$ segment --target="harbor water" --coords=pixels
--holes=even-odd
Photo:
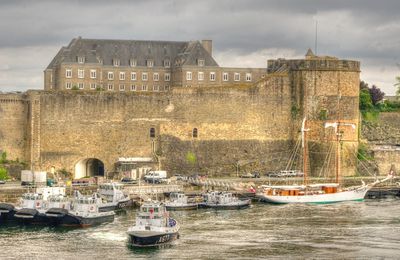
[[[181,225],[180,238],[171,244],[158,248],[143,248],[137,249],[128,247],[126,231],[134,222],[136,211],[132,210],[117,215],[113,223],[82,229],[73,229],[41,227],[0,226],[0,239],[1,259],[234,259],[263,259],[270,258],[293,259],[315,258],[334,259],[397,259],[400,255],[400,199],[385,199],[320,205],[274,205],[255,203],[251,208],[240,210],[219,211],[202,209],[197,211],[171,212],[171,216],[177,219]]]

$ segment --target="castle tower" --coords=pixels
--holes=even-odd
[[[331,146],[336,137],[333,127],[325,128],[325,123],[341,122],[342,123],[355,124],[355,129],[349,125],[340,127],[338,131],[343,132],[342,139],[342,158],[341,162],[342,176],[354,175],[356,168],[356,156],[358,145],[359,107],[359,82],[360,64],[358,61],[344,60],[328,56],[315,56],[309,48],[304,60],[274,60],[268,62],[268,73],[277,70],[284,65],[288,67],[292,90],[292,111],[299,111],[296,115],[293,127],[299,129],[301,119],[307,117],[308,138],[309,142],[311,175],[316,176],[320,175],[322,166],[327,157],[327,153],[332,149],[335,151]],[[328,167],[331,172],[335,166],[334,154]]]

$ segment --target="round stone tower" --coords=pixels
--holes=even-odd
[[[341,176],[354,175],[356,170],[356,157],[358,145],[359,111],[359,81],[360,65],[359,61],[343,60],[328,56],[315,56],[309,48],[304,60],[276,60],[268,62],[268,70],[271,72],[285,66],[289,73],[292,90],[292,113],[294,121],[293,127],[299,130],[301,121],[305,116],[307,120],[310,164],[310,176],[331,176],[335,174],[335,166],[337,162],[335,158],[335,141],[337,137],[334,127],[326,127],[327,125],[339,122],[339,128],[341,149]]]

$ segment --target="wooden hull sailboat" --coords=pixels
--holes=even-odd
[[[382,180],[377,180],[373,183],[367,184],[364,183],[360,186],[345,188],[341,189],[339,184],[340,168],[340,148],[341,134],[338,129],[340,125],[351,126],[354,130],[356,125],[338,122],[325,124],[325,127],[334,127],[337,138],[336,169],[336,183],[308,184],[307,173],[307,156],[306,133],[310,129],[306,129],[306,119],[304,118],[301,131],[302,133],[303,160],[304,184],[300,185],[272,186],[266,185],[261,186],[262,190],[256,196],[262,201],[276,204],[299,203],[307,203],[320,204],[341,202],[348,201],[362,201],[368,191],[377,184],[393,178],[393,171],[391,171],[387,177]]]
[[[377,184],[392,178],[392,175],[388,175],[385,179],[376,181],[370,184],[364,184],[360,186],[347,188],[348,189],[338,190],[338,184],[319,184],[304,186],[262,186],[264,192],[257,194],[257,197],[262,201],[275,204],[301,203],[324,204],[348,201],[363,201],[366,194],[371,188]]]

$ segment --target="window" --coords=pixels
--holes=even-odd
[[[84,89],[84,83],[78,83],[78,88],[80,89]]]
[[[78,78],[84,78],[84,70],[82,69],[78,69]]]
[[[159,73],[154,73],[153,76],[153,80],[155,81],[159,81]]]
[[[148,79],[148,74],[146,73],[142,73],[142,81],[147,81]]]
[[[198,59],[197,62],[198,66],[204,66],[205,64],[205,60],[203,59]]]
[[[154,65],[154,61],[152,60],[148,60],[146,61],[147,67],[153,67]]]
[[[193,128],[192,132],[192,136],[193,138],[197,138],[198,136],[198,129],[197,128]]]
[[[66,89],[71,89],[72,87],[71,82],[66,82]]]
[[[234,73],[234,81],[240,81],[240,73]]]
[[[192,72],[188,71],[186,73],[186,80],[192,80]]]
[[[136,81],[137,80],[137,76],[136,72],[131,72],[131,79],[132,81]]]
[[[121,80],[125,80],[125,72],[120,72],[119,75],[119,79]]]
[[[199,81],[203,81],[204,79],[204,72],[198,72],[198,79]]]
[[[153,87],[153,91],[159,91],[159,86],[158,85],[154,85]]]
[[[252,74],[250,73],[246,73],[246,81],[252,81]]]
[[[132,67],[136,67],[137,65],[137,61],[135,59],[131,59],[130,62],[130,66]]]
[[[223,81],[228,81],[229,80],[228,76],[228,73],[224,72],[223,75]]]
[[[79,64],[83,64],[85,61],[85,57],[83,56],[78,56],[77,59]]]
[[[131,85],[131,91],[136,91],[136,85]]]
[[[92,79],[96,79],[97,74],[96,76],[96,71],[97,70],[93,69],[91,70],[90,71],[90,78]]]
[[[114,89],[113,84],[108,84],[108,90],[113,90]]]
[[[108,80],[113,80],[114,78],[114,73],[112,72],[108,72]]]
[[[171,77],[170,73],[165,73],[164,76],[164,80],[166,81],[170,81],[170,77],[171,79],[170,75]]]
[[[168,60],[164,60],[164,66],[165,68],[169,68],[170,66],[170,60],[166,59]]]
[[[168,91],[170,89],[169,85],[166,85],[164,88],[165,91]]]
[[[72,78],[72,69],[66,69],[66,78]]]
[[[215,72],[210,72],[210,81],[215,81],[216,80],[216,76]]]
[[[147,91],[147,85],[142,85],[142,91]]]
[[[117,67],[120,66],[120,60],[118,59],[113,59],[113,66]]]
[[[120,92],[121,91],[125,91],[125,85],[124,84],[120,84],[119,87]]]
[[[90,89],[96,89],[97,85],[96,87],[96,83],[91,83],[90,85]]]
[[[155,138],[155,128],[150,128],[150,138]]]

